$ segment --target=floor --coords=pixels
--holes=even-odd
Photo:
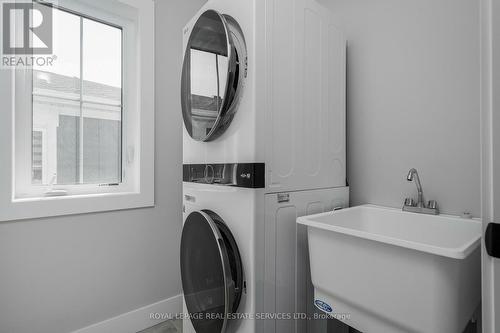
[[[182,333],[182,320],[169,320],[159,324],[142,331],[138,332],[139,333]]]
[[[137,333],[182,333],[182,320],[169,320]],[[336,326],[334,322],[328,324],[328,333],[361,333],[357,331],[344,325]],[[472,323],[471,322],[464,332],[465,333],[474,333],[477,331],[476,324]]]
[[[363,333],[356,330],[345,325],[338,321],[333,319],[334,320],[329,320],[328,325],[328,330],[327,328],[328,333]],[[469,324],[463,333],[472,333],[481,332],[478,328],[476,323],[470,322]]]

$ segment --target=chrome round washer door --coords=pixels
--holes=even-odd
[[[228,128],[235,114],[240,97],[247,71],[247,51],[242,31],[234,19],[229,16],[220,14],[213,10],[206,10],[198,19],[192,29],[186,48],[182,72],[181,93],[181,102],[184,122],[186,130],[193,139],[199,141],[211,141],[218,137]]]
[[[186,306],[192,323],[197,333],[214,333],[225,332],[230,314],[236,312],[240,302],[243,286],[243,272],[240,254],[235,241],[229,229],[220,216],[209,210],[193,212],[187,217],[183,228],[181,242],[181,254],[180,259],[182,284]]]

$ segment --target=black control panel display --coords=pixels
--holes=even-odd
[[[213,184],[249,188],[265,188],[265,163],[233,163],[231,164],[183,164],[183,181],[187,182],[207,184]]]

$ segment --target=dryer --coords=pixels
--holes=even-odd
[[[346,41],[336,26],[330,11],[314,0],[209,0],[184,28],[184,55],[181,98],[184,118],[183,141],[183,165],[251,163],[265,163],[265,184],[268,192],[291,191],[346,186],[345,95]]]

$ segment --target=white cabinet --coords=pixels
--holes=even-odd
[[[345,131],[346,43],[340,31],[335,27],[330,12],[312,0],[266,0],[266,68],[264,72],[266,76],[267,99],[266,110],[267,137],[266,147],[267,183],[270,190],[275,191],[295,189],[309,189],[345,186]]]
[[[308,313],[310,316],[315,310],[313,304],[313,289],[310,279],[310,274],[308,254],[307,232],[306,228],[296,223],[296,217],[324,212],[340,207],[348,207],[349,199],[348,187],[340,188],[270,194],[265,195],[265,270],[264,313],[281,314]],[[279,333],[326,332],[326,321],[309,321],[302,319],[295,320],[266,320],[265,325],[265,333]]]

